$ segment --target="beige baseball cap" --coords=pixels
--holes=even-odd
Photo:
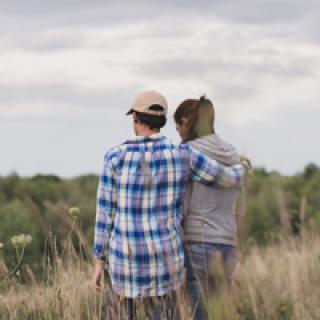
[[[140,93],[135,97],[135,98],[131,109],[127,112],[127,115],[131,114],[135,111],[151,115],[163,116],[167,116],[168,106],[167,101],[164,96],[163,96],[159,93],[155,91],[144,91]],[[156,105],[159,106],[163,108],[163,110],[153,110],[149,108]]]

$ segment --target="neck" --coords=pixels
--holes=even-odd
[[[154,130],[150,129],[147,127],[142,127],[138,129],[137,128],[136,135],[139,136],[146,136],[144,137],[150,136],[152,135],[161,132],[158,130]]]

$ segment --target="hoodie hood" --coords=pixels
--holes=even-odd
[[[234,146],[220,138],[217,134],[209,134],[209,135],[198,138],[189,142],[188,142],[192,147],[223,164],[229,166],[236,164],[240,162],[240,157],[236,150]]]

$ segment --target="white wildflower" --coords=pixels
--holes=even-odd
[[[77,207],[70,207],[68,212],[69,212],[70,215],[74,218],[76,218],[80,213],[80,209]]]
[[[32,242],[32,236],[30,235],[21,234],[19,235],[14,236],[11,238],[11,242],[14,247],[24,247]]]

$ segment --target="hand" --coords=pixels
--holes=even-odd
[[[247,163],[249,167],[249,169],[252,169],[252,164],[250,160],[250,159],[245,156],[241,154],[240,157],[240,161],[243,162],[247,162]]]
[[[244,156],[245,155],[240,155],[240,160],[242,164],[246,167],[248,176],[251,177],[253,176],[252,165],[251,160]]]
[[[97,260],[95,268],[95,270],[93,278],[93,284],[95,288],[97,291],[101,291],[104,287],[104,261],[98,260]]]

